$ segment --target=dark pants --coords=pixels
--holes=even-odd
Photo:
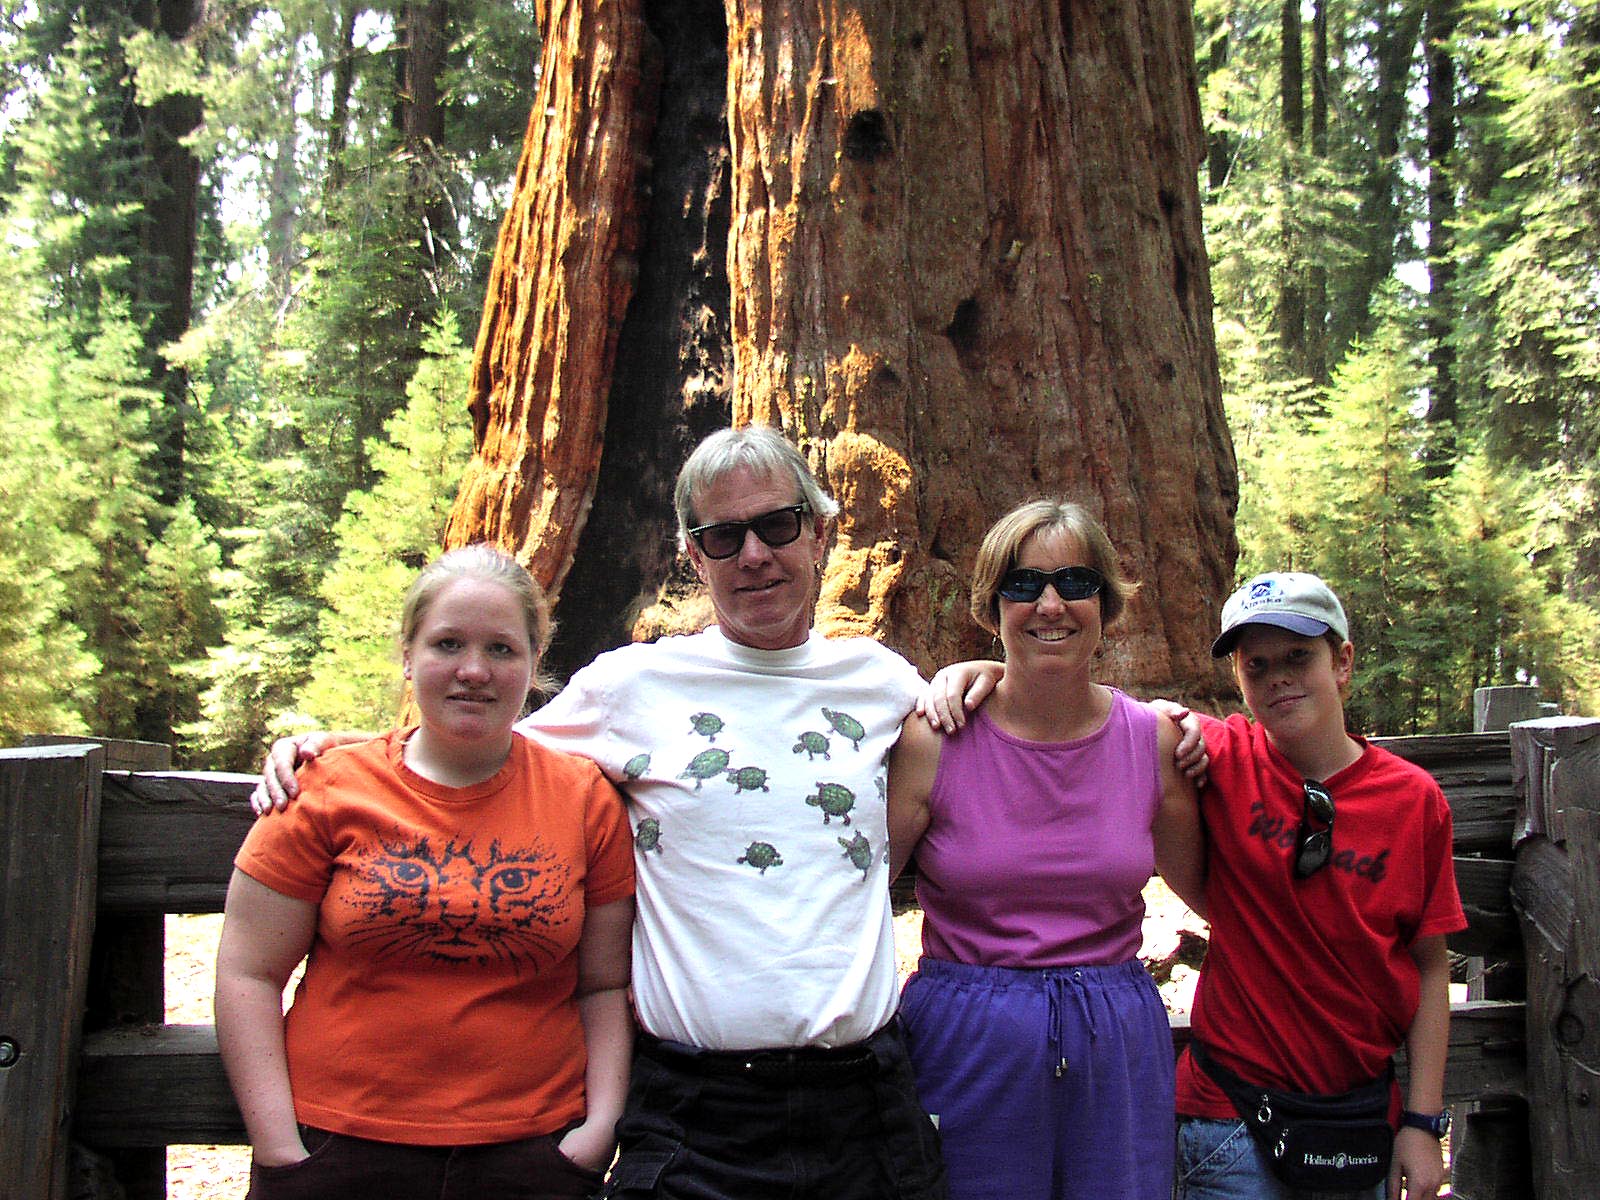
[[[626,1110],[618,1125],[620,1155],[603,1195],[609,1200],[902,1200],[946,1200],[947,1192],[935,1127],[918,1102],[899,1024],[895,1021],[862,1044],[831,1051],[816,1050],[710,1053],[642,1037],[637,1046]]]
[[[578,1200],[594,1195],[601,1185],[601,1175],[574,1164],[556,1150],[557,1135],[546,1135],[504,1143],[451,1147],[418,1146],[379,1142],[308,1128],[302,1132],[310,1157],[291,1165],[267,1168],[252,1164],[248,1200],[532,1200]]]

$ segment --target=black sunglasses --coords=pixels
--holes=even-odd
[[[1087,599],[1099,593],[1105,584],[1105,578],[1093,568],[1082,566],[1070,566],[1047,572],[1029,568],[1012,568],[1002,576],[998,589],[998,596],[1014,602],[1027,603],[1037,601],[1042,594],[1047,583],[1053,586],[1063,601],[1074,601]]]
[[[1332,856],[1332,831],[1335,814],[1335,804],[1330,792],[1319,781],[1305,780],[1303,787],[1304,798],[1302,818],[1297,835],[1292,866],[1293,875],[1298,879],[1306,879],[1328,864]],[[1313,828],[1313,820],[1321,823],[1321,828]]]
[[[800,535],[804,515],[810,511],[809,504],[804,502],[760,514],[747,520],[712,523],[690,528],[688,532],[705,556],[714,560],[726,559],[739,553],[745,543],[747,532],[753,531],[764,544],[773,548],[785,546],[795,541]]]

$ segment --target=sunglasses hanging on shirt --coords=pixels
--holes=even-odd
[[[1306,779],[1303,785],[1303,803],[1302,818],[1296,838],[1292,868],[1295,879],[1306,879],[1328,864],[1332,856],[1332,832],[1335,813],[1333,796],[1321,782]]]

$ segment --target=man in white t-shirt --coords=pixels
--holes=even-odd
[[[824,639],[812,627],[828,521],[838,512],[797,450],[774,429],[749,427],[715,433],[700,443],[680,473],[675,495],[680,540],[711,596],[717,624],[698,634],[633,645],[600,656],[518,729],[548,745],[592,758],[629,800],[638,871],[632,990],[640,1025],[627,1110],[618,1125],[620,1153],[603,1196],[942,1200],[947,1193],[936,1131],[917,1100],[897,1022],[885,804],[888,753],[922,685],[908,661],[868,638]],[[257,797],[258,810],[288,802],[295,763],[350,735],[320,734],[278,742]]]

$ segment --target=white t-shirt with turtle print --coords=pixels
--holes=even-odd
[[[601,655],[518,728],[548,746],[589,757],[621,788],[629,802],[638,874],[632,983],[643,1028],[660,1038],[716,1050],[845,1045],[868,1038],[893,1016],[897,995],[887,860],[886,760],[923,681],[907,660],[867,638],[827,639],[816,633],[795,649],[763,651],[732,643],[713,627],[701,633],[634,645]]]

